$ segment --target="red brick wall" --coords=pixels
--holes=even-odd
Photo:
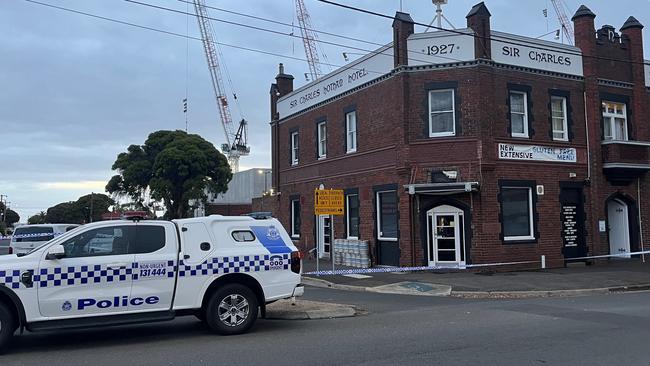
[[[206,204],[206,215],[210,215],[215,214],[227,216],[238,216],[252,212],[252,204]]]

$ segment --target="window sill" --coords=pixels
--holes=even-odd
[[[326,156],[320,156],[316,159],[318,160],[322,160],[326,159]]]
[[[357,151],[355,148],[354,150],[350,150],[346,151],[346,154],[350,154],[358,152]]]
[[[445,132],[443,133],[431,133],[429,134],[429,138],[450,137],[454,137],[455,135],[456,137],[455,132]]]
[[[502,242],[506,245],[509,245],[514,244],[512,245],[521,244],[537,244],[537,238],[533,238],[529,237],[525,238],[524,237],[520,238],[511,238],[513,239],[508,238],[504,238]]]
[[[513,138],[524,139],[530,139],[530,136],[526,135],[517,135],[511,134],[512,139]]]
[[[299,240],[300,238],[300,236],[298,235],[291,235],[291,239],[294,240]]]
[[[349,236],[345,239],[350,240],[360,240],[358,239],[360,238],[356,237]]]
[[[298,164],[298,162],[294,162],[290,165],[293,167],[293,166],[297,166]]]
[[[380,241],[384,241],[397,242],[398,240],[398,238],[388,238],[378,237],[377,240]]]
[[[570,141],[567,139],[559,139],[555,138],[554,137],[553,142],[562,142],[566,143]]]

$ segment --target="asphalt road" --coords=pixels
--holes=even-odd
[[[0,356],[0,365],[237,365],[527,365],[646,365],[650,363],[647,350],[650,343],[650,293],[646,292],[583,297],[516,300],[472,300],[365,293],[307,288],[306,299],[355,304],[368,310],[368,315],[353,318],[293,321],[260,320],[252,333],[240,336],[222,337],[210,334],[203,325],[192,317],[181,318],[171,322],[90,330],[27,334],[16,337],[11,353]]]

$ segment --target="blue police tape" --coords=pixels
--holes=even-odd
[[[540,263],[541,259],[534,261],[504,262],[498,263],[476,264],[471,264],[461,265],[459,264],[443,266],[424,266],[402,267],[390,267],[368,268],[343,269],[337,270],[314,271],[303,273],[303,275],[313,275],[317,276],[340,275],[375,273],[408,272],[443,270],[458,270],[474,268],[490,267],[525,264],[533,264]],[[617,257],[628,257],[636,255],[641,255],[650,254],[650,250],[644,251],[604,255],[569,258],[563,260],[568,261],[590,259],[597,259]]]
[[[0,236],[0,240],[2,239],[23,238],[30,238],[46,236],[50,236],[55,237],[63,234],[65,233],[35,233],[33,234],[21,234],[10,236]]]

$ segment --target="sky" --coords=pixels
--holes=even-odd
[[[132,144],[143,144],[149,133],[158,130],[185,129],[187,116],[189,132],[198,134],[218,146],[225,141],[201,42],[59,10],[21,0],[1,0],[0,8],[0,194],[7,195],[10,206],[21,215],[21,221],[60,202],[71,201],[91,192],[103,192],[106,183],[115,172],[110,169],[117,156]],[[265,22],[216,10],[208,10],[211,17],[277,31],[271,33],[216,21],[212,22],[217,42],[276,54],[272,55],[223,46],[221,63],[227,70],[224,76],[228,91],[233,121],[245,118],[249,123],[250,156],[240,159],[240,170],[270,166],[269,88],[278,70],[278,63],[284,63],[286,72],[295,75],[294,89],[304,85],[308,67],[305,58],[299,28]],[[42,2],[192,37],[200,37],[196,19],[186,15],[119,0],[37,0]],[[391,20],[340,8],[314,0],[304,0],[314,29],[383,44],[392,42]],[[558,27],[558,22],[549,0],[485,0],[491,13],[491,29],[536,38]],[[564,0],[569,19],[581,3],[597,14],[596,28],[609,23],[618,29],[631,14],[650,28],[650,0],[619,0],[614,3],[601,0]],[[205,0],[207,5],[296,25],[293,0]],[[336,0],[342,3],[390,15],[401,8],[417,22],[430,24],[436,10],[429,0]],[[333,67],[323,66],[325,73],[345,64],[344,51],[352,61],[364,52],[348,48],[355,47],[370,51],[378,47],[345,39],[319,34],[321,40],[339,44],[322,44],[322,50]],[[457,29],[465,27],[465,16],[477,0],[450,0],[443,13]],[[179,0],[137,0],[185,12],[193,8]],[[645,31],[645,58],[650,60],[650,34]],[[182,101],[188,91],[188,114],[183,113]],[[542,16],[546,7],[549,17]],[[416,33],[424,29],[416,26]]]

